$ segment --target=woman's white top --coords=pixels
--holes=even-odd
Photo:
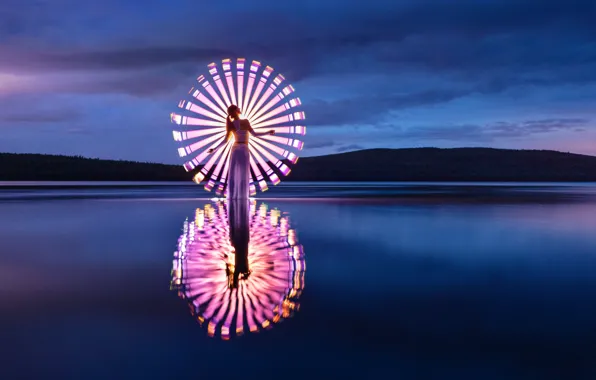
[[[244,130],[240,128],[240,120],[238,119],[233,121],[233,122],[235,129],[235,142],[238,143],[244,143],[244,144],[248,143],[249,139],[249,133],[251,133],[247,130]]]

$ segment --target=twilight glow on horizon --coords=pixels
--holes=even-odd
[[[175,110],[181,96],[209,63],[231,57],[248,57],[275,67],[298,90],[307,119],[308,134],[304,139],[303,157],[368,148],[439,147],[488,147],[522,149],[549,149],[596,155],[596,2],[587,0],[465,0],[454,2],[435,0],[306,0],[299,2],[279,2],[275,0],[232,0],[224,3],[190,0],[146,0],[87,2],[68,0],[3,0],[0,5],[0,152],[43,153],[181,164],[168,115]]]

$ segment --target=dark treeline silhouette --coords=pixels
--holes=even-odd
[[[337,181],[516,181],[596,181],[596,157],[576,154],[542,150],[512,150],[485,148],[458,148],[450,149],[428,148],[413,148],[409,149],[375,149],[344,153],[320,157],[304,157],[295,167],[288,180],[319,181],[330,179]]]
[[[0,180],[5,181],[179,181],[185,181],[192,177],[180,166],[151,163],[145,163],[126,161],[106,160],[78,157],[53,155],[0,153]]]
[[[373,149],[322,156],[301,158],[290,174],[285,180],[290,181],[596,181],[596,157],[562,152],[538,150],[511,150],[484,148],[459,148],[449,149],[427,148],[406,149]],[[188,173],[179,165],[174,165],[93,159],[77,157],[31,154],[0,154],[0,181],[189,181],[195,173]]]

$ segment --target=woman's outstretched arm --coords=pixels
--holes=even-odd
[[[271,130],[263,132],[255,132],[251,125],[250,124],[250,123],[247,119],[248,129],[252,135],[257,136],[262,136],[270,134],[272,135],[275,134],[275,130]]]
[[[228,130],[227,129],[226,134],[224,140],[214,148],[209,149],[208,152],[210,154],[214,152],[227,143],[231,137],[232,131]]]

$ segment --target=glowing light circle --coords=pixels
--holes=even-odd
[[[247,331],[254,332],[269,328],[294,314],[299,308],[298,300],[304,290],[305,258],[303,247],[298,242],[296,231],[290,227],[289,217],[276,209],[269,210],[264,202],[257,207],[256,202],[252,201],[244,213],[245,223],[241,211],[237,211],[236,221],[228,219],[229,211],[223,201],[197,209],[194,220],[184,222],[183,232],[178,241],[178,248],[174,255],[172,271],[172,289],[177,291],[179,296],[188,302],[191,313],[201,325],[207,325],[207,334],[212,337],[218,335],[226,341],[233,335],[240,336]],[[246,267],[243,271],[238,264],[239,247],[232,245],[230,235],[246,241]]]
[[[251,136],[249,145],[251,174],[250,195],[256,195],[257,186],[262,192],[268,190],[267,182],[277,185],[280,181],[280,176],[287,176],[291,171],[290,166],[298,161],[298,152],[305,146],[300,136],[305,135],[307,129],[304,125],[305,113],[299,109],[303,103],[294,95],[295,90],[282,74],[275,73],[274,68],[253,60],[250,64],[245,58],[225,59],[219,64],[214,62],[208,65],[207,73],[198,77],[197,82],[190,90],[188,97],[178,103],[179,111],[171,114],[171,121],[181,127],[173,132],[174,140],[182,144],[177,153],[188,160],[183,165],[186,171],[197,171],[192,180],[198,184],[204,182],[206,191],[214,189],[217,195],[224,195],[227,184],[228,164],[233,138],[210,155],[207,151],[219,145],[225,139],[227,110],[229,105],[237,104],[243,113],[242,117],[248,119],[256,132],[274,129],[275,135]]]

